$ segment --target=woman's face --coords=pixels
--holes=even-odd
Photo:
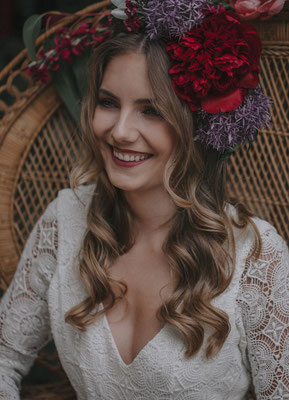
[[[176,140],[176,135],[171,125],[161,117],[152,104],[153,95],[148,78],[146,57],[142,54],[132,53],[118,56],[109,63],[105,71],[102,83],[100,87],[98,103],[95,110],[93,122],[93,127],[95,134],[99,140],[100,149],[104,162],[104,166],[110,181],[113,185],[125,191],[141,191],[150,190],[162,186],[164,169],[167,162],[173,150]]]

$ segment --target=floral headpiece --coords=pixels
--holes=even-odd
[[[269,125],[270,118],[269,107],[271,103],[270,98],[265,96],[259,84],[258,76],[260,71],[259,62],[261,54],[261,41],[253,25],[241,20],[235,12],[226,9],[221,4],[215,5],[207,0],[111,0],[116,7],[111,13],[114,17],[123,21],[124,29],[128,32],[143,32],[152,40],[162,40],[165,44],[167,52],[171,60],[171,66],[168,72],[171,78],[174,89],[177,95],[186,102],[194,113],[196,122],[196,129],[194,140],[201,141],[206,148],[212,147],[225,155],[229,155],[241,145],[255,140],[259,128]]]
[[[54,39],[54,48],[43,50],[38,59],[28,65],[27,72],[38,80],[41,72],[41,80],[47,80],[47,69],[53,71],[59,68],[59,59],[69,60],[71,55],[81,54],[87,46],[95,47],[119,30],[127,32],[144,33],[151,40],[162,40],[165,46],[171,61],[169,73],[176,94],[187,103],[194,115],[196,129],[193,140],[199,141],[207,148],[214,148],[222,155],[222,159],[227,158],[242,145],[253,142],[256,138],[258,130],[263,127],[268,127],[270,123],[270,111],[271,99],[264,94],[259,83],[259,62],[261,54],[261,42],[254,26],[244,20],[228,6],[228,10],[216,0],[110,0],[115,7],[106,22],[93,27],[83,23],[71,33],[65,28],[59,31]]]

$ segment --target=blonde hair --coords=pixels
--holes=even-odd
[[[147,59],[149,78],[157,107],[161,114],[174,128],[178,138],[176,146],[166,166],[164,174],[164,186],[177,207],[168,236],[163,248],[172,271],[178,280],[173,293],[158,311],[157,316],[160,321],[170,323],[181,332],[187,343],[186,357],[191,357],[198,352],[204,341],[204,323],[210,326],[214,329],[206,344],[206,357],[212,357],[220,350],[230,330],[229,318],[226,313],[212,305],[212,300],[227,288],[233,276],[236,256],[233,225],[244,232],[249,224],[255,232],[255,241],[253,250],[249,256],[258,258],[261,250],[261,237],[251,217],[253,216],[244,205],[228,198],[226,187],[226,162],[221,162],[217,151],[204,149],[201,144],[193,140],[193,116],[188,106],[174,92],[171,81],[167,72],[170,64],[164,45],[159,41],[149,41],[140,34],[120,34],[108,40],[96,49],[90,61],[90,77],[89,90],[83,102],[82,115],[83,153],[71,172],[71,188],[84,184],[96,183],[93,200],[89,207],[87,219],[88,230],[84,238],[80,261],[80,274],[90,295],[84,301],[74,307],[67,313],[66,321],[83,331],[125,295],[127,289],[125,283],[113,280],[108,273],[109,267],[117,257],[127,252],[134,244],[131,236],[133,216],[129,206],[120,190],[111,184],[105,172],[102,159],[92,127],[92,121],[105,68],[111,60],[119,55],[134,52],[144,53]],[[226,201],[236,205],[239,221],[234,221],[225,212]],[[105,299],[110,299],[108,305],[98,312],[97,306]],[[111,287],[118,287],[121,294],[117,297]],[[232,247],[232,257],[229,250],[230,242]]]

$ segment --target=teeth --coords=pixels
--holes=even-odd
[[[135,161],[136,162],[149,158],[149,156],[136,156],[125,154],[119,153],[114,150],[113,149],[113,153],[115,157],[119,159],[124,161],[129,162]]]

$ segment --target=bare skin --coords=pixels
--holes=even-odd
[[[162,198],[162,201],[157,201],[156,193],[151,193],[151,197],[147,192],[145,199],[143,195],[126,196],[137,217],[135,225],[136,237],[136,243],[129,252],[117,259],[110,269],[110,276],[126,283],[128,288],[126,296],[111,309],[106,314],[110,329],[121,358],[127,365],[131,363],[144,346],[163,328],[164,324],[156,318],[156,314],[166,298],[173,292],[173,280],[168,261],[161,248],[169,230],[169,226],[159,227],[162,223],[166,222],[168,215],[173,215],[174,207],[169,199]],[[151,208],[148,203],[154,204]],[[104,301],[105,306],[109,301]]]
[[[163,327],[163,323],[157,319],[156,314],[165,299],[173,290],[173,281],[168,260],[161,249],[170,228],[169,224],[164,225],[175,213],[176,207],[163,186],[163,172],[175,145],[175,131],[156,111],[152,106],[152,93],[147,74],[147,67],[145,55],[133,53],[118,56],[109,63],[106,69],[100,90],[100,100],[95,112],[93,124],[95,134],[98,138],[106,172],[111,183],[122,190],[135,216],[133,229],[134,245],[128,253],[118,258],[110,268],[109,272],[112,277],[126,283],[128,289],[126,297],[105,314],[121,358],[126,364],[130,364],[141,350]],[[147,156],[145,160],[130,168],[124,166],[115,158],[119,153],[133,155],[141,154]],[[108,298],[103,304],[108,304]]]
[[[124,299],[119,302],[110,310],[106,314],[111,332],[121,357],[126,364],[130,364],[141,350],[162,328],[164,324],[156,318],[156,313],[162,304],[166,295],[172,291],[171,279],[167,262],[164,256],[153,251],[143,243],[139,243],[127,254],[119,258],[112,268],[111,276],[120,279],[127,284],[128,290]],[[165,285],[169,285],[164,290],[160,291]]]

